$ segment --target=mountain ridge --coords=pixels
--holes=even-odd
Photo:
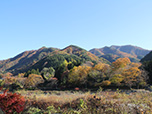
[[[102,48],[93,48],[92,51],[88,51],[82,48],[75,45],[70,45],[62,49],[50,47],[51,48],[43,47],[42,47],[36,50],[33,50],[25,51],[19,54],[14,57],[5,60],[1,60],[0,63],[0,72],[10,71],[11,72],[15,72],[24,71],[42,59],[48,56],[51,56],[57,54],[74,55],[85,60],[86,61],[90,61],[94,63],[101,62],[109,63],[109,61],[112,62],[121,57],[127,57],[135,61],[140,61],[140,58],[136,58],[139,56],[142,56],[141,58],[147,53],[151,51],[135,46],[128,45],[122,46],[118,46],[114,45],[110,46],[111,47],[106,46]],[[128,47],[130,47],[127,54],[126,51],[127,53],[126,47],[130,46]],[[143,53],[141,54],[139,55],[139,53]]]
[[[62,49],[54,48],[49,48],[43,47],[37,50],[35,50],[25,51],[19,54],[12,58],[5,60],[0,61],[0,72],[3,72],[8,71],[15,74],[19,72],[24,72],[28,70],[35,64],[44,58],[48,56],[61,55],[74,55],[80,58],[84,61],[90,61],[94,63],[101,62],[107,62],[105,63],[109,62],[103,58],[99,58],[93,54],[84,49],[74,45],[70,45]]]
[[[25,51],[19,54],[14,57],[4,60],[0,61],[0,71],[13,70],[15,68],[17,70],[19,70],[20,69],[21,71],[20,67],[27,67],[38,61],[43,58],[43,57],[47,55],[51,52],[55,50],[59,50],[56,48],[45,48],[43,47],[37,50],[35,50]]]
[[[121,46],[114,45],[110,46],[106,46],[102,48],[94,48],[88,51],[94,54],[99,57],[102,57],[106,59],[111,62],[115,61],[116,58],[122,57],[126,57],[130,58],[132,62],[139,62],[140,60],[141,59],[150,52],[150,50],[144,49],[140,47],[131,45],[123,45]]]

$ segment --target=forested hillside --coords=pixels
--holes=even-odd
[[[150,53],[145,56],[145,57],[141,59],[142,67],[143,69],[147,71],[149,78],[149,84],[152,84],[152,52],[150,52]]]
[[[141,62],[150,61],[152,60],[152,50],[151,52],[147,54],[144,58],[141,59]]]
[[[71,88],[75,87],[86,88],[97,88],[101,86],[104,87],[130,87],[128,88],[135,87],[143,87],[147,86],[147,83],[152,83],[151,72],[151,64],[147,63],[141,66],[141,63],[135,63],[131,61],[130,57],[135,57],[135,55],[130,53],[132,51],[128,51],[128,53],[123,52],[119,51],[123,49],[114,46],[112,47],[105,47],[99,50],[106,55],[106,59],[97,56],[77,46],[71,45],[63,49],[49,48],[44,47],[37,50],[27,51],[20,54],[13,58],[6,60],[0,62],[1,67],[0,68],[1,71],[5,71],[0,73],[1,78],[3,78],[2,83],[7,86],[8,85],[14,84],[17,86],[21,86],[28,89],[35,88],[47,89],[62,88]],[[111,63],[107,59],[113,59]]]
[[[45,57],[50,53],[56,50],[59,50],[56,48],[49,48],[43,47],[37,50],[26,51],[12,58],[6,60],[0,61],[0,71],[3,72],[7,71],[15,73],[20,72],[22,72],[29,68],[29,67],[33,65],[40,60]]]
[[[26,51],[12,58],[6,60],[0,61],[0,71],[3,72],[10,72],[14,74],[21,73],[19,72],[24,72],[31,69],[33,65],[34,65],[38,62],[39,63],[43,61],[47,58],[55,55],[58,56],[56,55],[62,56],[60,55],[68,56],[67,60],[68,59],[71,59],[69,58],[74,56],[76,57],[72,59],[78,58],[85,63],[87,61],[89,61],[93,63],[93,64],[97,64],[99,62],[108,63],[110,62],[103,58],[99,58],[93,54],[77,46],[69,45],[71,46],[69,46],[65,48],[60,50],[61,49],[53,48],[49,48],[43,47],[37,50]]]
[[[66,55],[74,55],[82,59],[80,60],[82,61],[89,61],[93,63],[93,64],[97,64],[99,62],[106,63],[110,64],[110,62],[113,62],[119,58],[127,57],[133,62],[139,62],[141,58],[145,56],[145,55],[151,51],[147,50],[146,50],[139,47],[129,45],[123,46],[113,46],[96,49],[97,48],[90,50],[90,52],[77,46],[71,45],[63,49],[51,48],[49,48],[43,47],[37,50],[26,51],[12,58],[5,60],[0,61],[0,72],[10,72],[14,74],[15,74],[29,70],[30,68],[42,59],[48,56],[48,55],[51,56],[56,54],[56,55],[60,54],[59,55],[63,54]]]

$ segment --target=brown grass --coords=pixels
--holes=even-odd
[[[28,105],[31,107],[36,107],[40,109],[46,110],[48,106],[54,106],[57,111],[59,106],[63,112],[70,112],[71,110],[75,110],[74,112],[78,111],[79,112],[83,114],[87,113],[88,114],[113,114],[152,114],[152,93],[150,92],[136,92],[128,94],[124,93],[120,93],[119,91],[115,92],[110,91],[106,92],[91,93],[89,92],[84,93],[80,92],[76,92],[72,93],[69,91],[64,92],[62,91],[51,91],[46,94],[42,93],[44,92],[40,92],[37,94],[38,92],[32,92],[30,96],[26,94],[25,97],[30,100],[28,100]],[[70,114],[73,113],[72,111]]]

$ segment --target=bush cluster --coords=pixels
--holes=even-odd
[[[0,108],[5,114],[9,114],[18,113],[18,114],[22,112],[24,109],[25,104],[25,100],[24,97],[19,94],[9,92],[6,90],[5,89],[1,95],[0,93]]]

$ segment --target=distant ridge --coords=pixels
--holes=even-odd
[[[128,45],[120,46],[113,45],[109,47],[106,46],[102,48],[95,48],[90,50],[90,52],[94,54],[99,57],[103,57],[104,58],[111,62],[115,61],[118,58],[122,57],[126,57],[130,58],[132,62],[139,62],[140,60],[141,59],[151,51],[149,50],[143,49],[143,48],[131,45]]]

